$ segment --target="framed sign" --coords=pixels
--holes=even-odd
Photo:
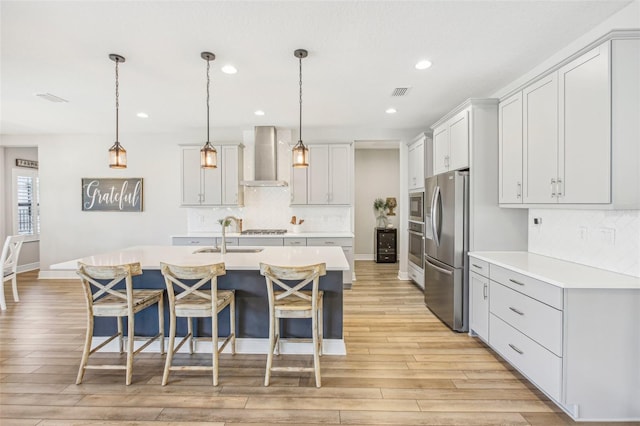
[[[108,211],[131,212],[139,212],[143,210],[143,178],[82,178],[82,211]]]

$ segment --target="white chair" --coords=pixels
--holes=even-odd
[[[159,339],[161,353],[164,354],[164,317],[163,290],[143,289],[133,289],[132,275],[142,275],[140,263],[136,263],[113,266],[91,266],[79,262],[79,268],[77,272],[82,281],[87,307],[87,329],[83,354],[77,377],[76,384],[81,384],[86,369],[109,369],[126,370],[126,386],[131,383],[134,356],[154,341]],[[118,364],[112,364],[88,365],[89,356],[113,340],[118,338],[120,353],[123,353],[123,345],[124,339],[122,318],[127,317],[127,328],[126,365]],[[135,314],[155,304],[158,304],[158,333],[154,336],[135,336],[134,331]],[[94,319],[96,317],[117,317],[117,332],[91,350],[94,324]],[[141,340],[145,342],[139,348],[134,351],[134,340]],[[117,290],[113,288],[124,279],[125,290]]]
[[[235,355],[235,295],[234,290],[217,290],[217,277],[226,274],[224,263],[200,266],[180,266],[161,263],[161,271],[165,279],[169,303],[170,315],[170,321],[169,342],[162,382],[163,386],[167,384],[170,371],[199,370],[212,371],[213,386],[218,386],[219,355],[228,343],[231,343],[231,352]],[[210,340],[212,344],[212,367],[191,365],[172,366],[173,356],[185,342],[189,341],[189,351],[192,355],[194,351],[194,341],[195,340]],[[206,318],[212,318],[211,338],[195,337],[193,329],[193,318]],[[218,314],[229,305],[230,325],[230,331],[219,348],[218,325]],[[187,335],[175,346],[176,325],[177,317],[186,317],[188,328]],[[204,290],[200,288],[210,282],[211,290]],[[175,293],[174,287],[180,291]]]
[[[326,275],[326,267],[324,263],[305,266],[289,267],[277,266],[261,263],[260,268],[261,275],[265,276],[269,302],[269,350],[267,361],[264,386],[269,386],[271,371],[311,371],[315,373],[316,388],[321,386],[321,381],[319,357],[322,353],[323,329],[323,292],[319,290],[319,277]],[[314,367],[272,367],[274,352],[279,355],[280,331],[279,322],[280,318],[311,318]],[[312,282],[312,291],[303,291],[302,288]],[[291,280],[300,281],[295,284],[291,284]],[[286,339],[302,341],[309,339]],[[279,289],[274,292],[274,287]]]
[[[14,236],[8,236],[4,244],[0,261],[2,265],[3,273],[2,284],[0,287],[0,307],[2,310],[6,310],[6,304],[4,292],[4,282],[11,280],[12,282],[12,288],[14,301],[18,302],[19,300],[17,288],[17,265],[20,252],[25,237],[22,235],[16,235]]]

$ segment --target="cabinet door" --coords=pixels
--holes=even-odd
[[[309,145],[309,166],[307,172],[307,179],[308,177],[307,188],[308,204],[328,204],[329,200],[329,188],[328,184],[329,162],[329,151],[327,145]]]
[[[610,114],[611,108],[609,66],[609,43],[605,43],[571,62],[558,71],[560,111],[559,130],[559,175],[558,194],[560,203],[611,203],[610,186],[611,168],[611,133]]]
[[[557,74],[553,73],[523,90],[523,126],[524,130],[523,181],[523,199],[525,203],[557,203],[558,149],[558,107]]]
[[[416,190],[424,187],[424,141],[425,137],[421,137],[418,141],[411,144],[408,150],[409,157],[408,161],[409,173],[409,177],[408,186],[410,190]]]
[[[350,145],[328,145],[329,153],[328,173],[329,191],[329,195],[328,204],[346,205],[351,204],[351,188],[350,179],[351,157],[350,153],[351,149]]]
[[[408,186],[409,190],[414,190],[417,186],[417,181],[416,170],[417,166],[416,155],[416,144],[411,144],[408,148]]]
[[[307,175],[308,171],[306,167],[304,168],[298,168],[292,167],[291,172],[291,179],[290,186],[291,200],[290,204],[294,205],[307,204]]]
[[[469,167],[469,160],[468,156],[469,148],[469,129],[468,110],[464,110],[458,114],[449,121],[449,149],[448,170],[455,170]]]
[[[500,103],[499,108],[499,203],[522,203],[522,135],[523,131],[522,114],[522,97],[520,92]]]
[[[489,338],[489,279],[476,273],[471,272],[469,281],[470,303],[470,319],[469,328],[479,336],[483,340],[488,342]]]
[[[182,160],[181,165],[181,205],[200,205],[202,201],[201,186],[202,169],[200,167],[200,147],[183,147],[181,151]]]
[[[203,195],[201,205],[222,205],[222,170],[221,172],[222,166],[221,156],[222,146],[215,146],[218,153],[218,167],[214,169],[202,169],[202,184],[201,191]]]
[[[222,146],[220,151],[221,161],[220,160],[221,165],[222,183],[222,204],[227,205],[238,205],[239,201],[239,197],[238,197],[240,188],[239,183],[239,150],[238,146]]]
[[[434,130],[433,147],[433,171],[434,175],[440,174],[449,170],[449,134],[447,125],[440,126]]]

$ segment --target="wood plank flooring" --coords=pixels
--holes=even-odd
[[[222,355],[219,387],[212,387],[210,373],[172,373],[168,387],[160,386],[164,358],[158,354],[142,354],[135,360],[132,386],[124,386],[124,372],[88,370],[82,385],[74,385],[81,354],[85,323],[85,306],[79,280],[38,280],[36,271],[19,274],[20,303],[14,303],[8,291],[7,310],[0,313],[0,425],[165,425],[320,424],[471,425],[486,424],[535,425],[570,424],[571,420],[521,376],[483,344],[465,334],[453,333],[425,308],[421,290],[412,283],[397,280],[397,265],[358,261],[356,265],[357,280],[345,295],[345,338],[348,354],[344,356],[325,356],[321,358],[322,388],[316,390],[311,373],[274,373],[269,388],[263,386],[266,355]],[[311,356],[287,356],[285,362],[311,366]],[[210,363],[210,356],[201,354],[193,356],[204,364]],[[119,354],[100,354],[106,360],[118,360]]]

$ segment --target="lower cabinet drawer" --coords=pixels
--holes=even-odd
[[[306,246],[307,244],[306,238],[285,238],[284,241],[284,246]]]
[[[489,271],[491,280],[498,282],[512,289],[542,302],[557,309],[563,309],[563,288],[547,283],[517,272],[490,263]]]
[[[216,246],[216,237],[172,237],[172,245],[177,246]]]
[[[492,313],[490,319],[490,345],[510,363],[556,401],[560,401],[562,377],[562,359],[506,323]]]
[[[491,302],[490,307],[491,312],[518,330],[557,355],[562,357],[563,319],[563,313],[560,311],[491,280],[490,285]]]

